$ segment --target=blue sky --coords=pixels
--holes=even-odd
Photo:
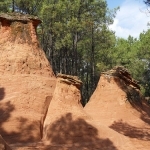
[[[119,6],[126,0],[106,0],[109,7],[110,8],[114,8]]]
[[[130,35],[136,38],[138,38],[140,33],[147,30],[148,28],[147,24],[150,20],[150,13],[148,13],[147,8],[143,2],[143,0],[106,0],[109,8],[115,8],[119,6],[120,6],[120,10],[118,11],[116,16],[112,25],[110,25],[110,29],[116,32],[116,36],[126,38]]]

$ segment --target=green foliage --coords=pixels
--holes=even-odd
[[[149,77],[150,73],[149,69],[150,65],[150,49],[149,42],[150,34],[150,30],[147,31],[140,34],[139,39],[134,38],[130,36],[129,35],[128,39],[118,38],[117,37],[115,46],[112,49],[111,54],[112,62],[112,66],[118,65],[122,65],[126,67],[132,75],[133,78],[137,80],[141,87],[141,89],[144,95],[149,96],[150,96],[150,79]]]
[[[11,8],[12,4],[12,1],[10,0],[1,0],[0,3],[0,12],[10,12],[12,7]]]
[[[60,72],[79,76],[85,84],[83,86],[83,95],[84,99],[88,99],[91,94],[95,88],[98,79],[100,74],[100,71],[106,69],[109,64],[110,60],[109,58],[110,56],[109,48],[115,44],[115,37],[113,32],[109,31],[108,25],[112,23],[117,9],[110,11],[107,7],[106,1],[102,0],[96,1],[98,0],[74,0],[70,1],[66,0],[61,0],[53,1],[45,0],[41,8],[39,15],[43,22],[41,28],[43,35],[40,36],[41,42],[46,53],[48,58],[52,65],[55,73]],[[98,68],[102,63],[104,64],[102,68]]]

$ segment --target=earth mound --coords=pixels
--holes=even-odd
[[[136,145],[146,142],[148,144],[147,147],[150,146],[148,142],[150,139],[150,108],[149,106],[144,99],[140,91],[140,87],[137,83],[131,76],[130,74],[124,67],[118,66],[106,72],[103,72],[101,76],[96,89],[84,109],[96,122],[97,124],[101,124],[101,123],[110,128],[116,131],[121,134],[126,136],[130,138],[134,141],[136,139],[141,141],[141,143],[137,141]]]
[[[59,146],[58,149],[64,149],[68,150],[75,149],[83,150],[84,149],[88,150],[95,149],[101,149],[106,150],[110,149],[112,150],[116,150],[118,149],[123,150],[124,148],[123,144],[129,149],[133,150],[133,146],[129,140],[124,136],[120,135],[116,132],[109,128],[104,126],[103,124],[96,126],[95,121],[91,119],[83,109],[83,108],[80,101],[81,99],[80,91],[80,87],[82,82],[75,76],[66,75],[62,74],[58,74],[57,79],[56,87],[54,92],[53,97],[49,106],[46,117],[44,123],[43,136],[43,140],[46,145],[50,145],[52,146],[56,145]],[[126,142],[126,144],[123,143]]]
[[[0,14],[0,51],[1,55],[0,60],[0,112],[1,115],[0,120],[0,132],[4,139],[9,143],[23,142],[28,142],[39,141],[42,137],[42,130],[44,114],[46,108],[50,102],[55,86],[56,78],[48,61],[43,51],[40,47],[37,39],[36,32],[36,27],[41,21],[35,17],[30,16],[16,13],[6,14]]]

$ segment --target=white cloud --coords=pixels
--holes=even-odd
[[[125,2],[120,6],[120,10],[118,11],[115,20],[114,18],[114,22],[111,26],[110,24],[110,29],[116,32],[116,36],[126,38],[130,35],[136,38],[138,38],[139,34],[142,32],[147,30],[148,29],[147,24],[150,20],[150,14],[149,16],[145,13],[146,7],[143,2],[144,1],[130,0],[125,0]]]

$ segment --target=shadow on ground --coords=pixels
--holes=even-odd
[[[144,110],[143,115],[142,113],[140,118],[146,123],[150,125],[150,104],[146,102],[148,101],[144,100],[143,101],[142,106],[143,108],[143,112]]]
[[[137,110],[140,114],[140,119],[142,120],[146,123],[150,125],[150,104],[148,104],[148,103],[144,97],[138,89],[134,88],[131,86],[125,83],[123,79],[118,80],[116,79],[115,79],[117,84],[126,94],[126,101],[128,101],[133,108],[133,109]]]
[[[110,150],[117,150],[117,149],[109,139],[110,138],[105,139],[99,138],[98,135],[98,130],[94,127],[81,118],[74,120],[71,113],[67,113],[67,114],[63,116],[55,122],[49,126],[48,126],[45,128],[47,133],[45,134],[47,135],[46,137],[50,142],[53,145],[57,145],[57,147],[56,148],[48,146],[44,149],[47,150],[50,148],[54,150],[56,149],[58,150],[62,150],[65,146],[65,150],[93,150],[97,149]]]
[[[149,141],[150,139],[150,127],[149,129],[147,128],[139,128],[132,126],[127,123],[122,121],[121,119],[120,121],[116,121],[110,126],[109,127],[114,130],[121,134],[122,134],[131,138],[135,138],[141,140]]]
[[[3,100],[3,99],[5,95],[5,89],[4,88],[0,88],[0,101]]]
[[[32,121],[32,122],[28,120],[28,118],[23,117],[25,116],[20,116],[19,118],[19,112],[17,112],[18,116],[18,117],[12,115],[16,110],[14,105],[10,100],[8,101],[4,100],[5,94],[5,90],[4,88],[0,88],[0,133],[7,143],[15,143],[24,142],[22,143],[28,142],[32,142],[36,140],[35,136],[33,132],[34,130],[39,128],[39,129],[40,131],[40,126],[40,122]],[[39,131],[39,133],[41,132]],[[40,135],[39,136],[40,138]]]

